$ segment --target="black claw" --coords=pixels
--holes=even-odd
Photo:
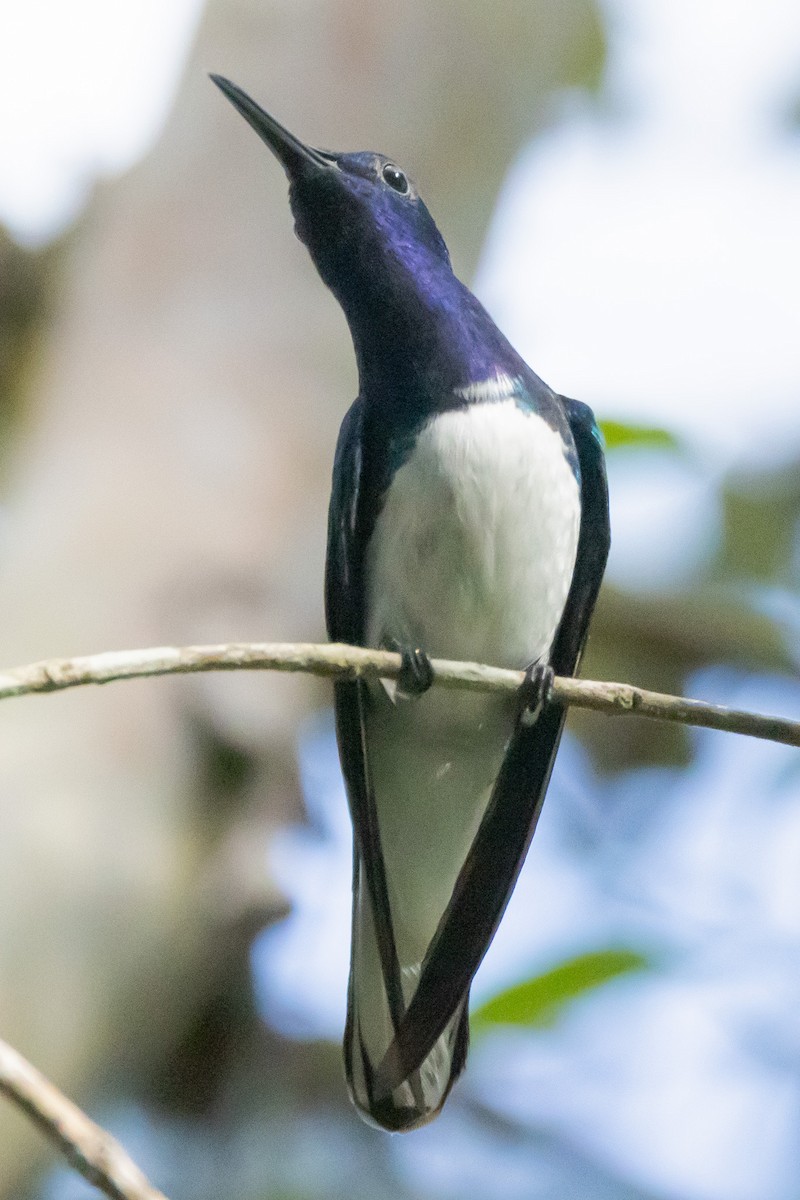
[[[543,710],[551,702],[554,676],[554,672],[551,666],[533,663],[526,670],[524,679],[518,692],[518,719],[526,725],[531,724],[537,720]]]
[[[400,672],[397,679],[397,692],[400,697],[408,698],[417,697],[425,693],[431,686],[433,682],[433,670],[429,656],[421,649],[394,643],[391,648],[400,654],[402,660]]]

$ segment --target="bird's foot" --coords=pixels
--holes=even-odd
[[[533,662],[526,670],[524,679],[517,694],[518,710],[518,721],[524,725],[534,724],[543,710],[551,702],[554,676],[552,667]]]
[[[396,690],[395,694],[397,699],[408,699],[421,696],[430,688],[433,682],[433,670],[429,656],[423,650],[399,643],[393,642],[390,648],[401,655],[401,668],[396,681]]]

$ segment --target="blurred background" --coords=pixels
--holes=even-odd
[[[282,172],[205,76],[226,73],[313,145],[391,152],[416,178],[465,277],[536,370],[556,389],[589,402],[607,425],[614,548],[583,674],[800,717],[800,296],[800,10],[792,0],[298,0],[6,1],[0,9],[0,661],[8,666],[45,657],[168,643],[319,639],[326,505],[336,429],[357,388],[347,328],[292,232]],[[346,1100],[340,1060],[349,930],[350,835],[331,731],[328,684],[252,673],[136,682],[5,702],[0,715],[0,1033],[110,1128],[171,1200],[380,1199],[795,1200],[800,1190],[800,759],[794,750],[746,739],[574,713],[543,817],[512,906],[473,988],[478,1014],[469,1068],[437,1123],[394,1139],[362,1126]],[[95,1193],[65,1170],[27,1121],[0,1105],[0,1196],[20,1200],[77,1200]]]

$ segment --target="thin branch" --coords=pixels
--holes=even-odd
[[[31,1118],[55,1144],[74,1168],[112,1200],[167,1200],[163,1194],[153,1187],[115,1139],[92,1121],[10,1045],[0,1039],[0,1090]]]
[[[103,653],[81,657],[52,659],[0,672],[0,699],[140,677],[242,669],[309,673],[326,677],[396,678],[402,665],[398,654],[337,644],[271,643],[230,643],[210,646],[165,647]],[[738,733],[800,747],[800,721],[757,714],[645,690],[628,684],[556,677],[552,694],[560,702],[574,707],[587,708],[613,716],[636,716]],[[522,672],[471,663],[433,660],[435,685],[447,688],[486,692],[514,692],[524,679]]]

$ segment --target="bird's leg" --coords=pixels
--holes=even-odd
[[[396,683],[396,699],[406,699],[422,696],[433,684],[433,670],[429,656],[423,650],[391,640],[389,648],[401,656],[401,668]]]
[[[524,725],[531,725],[537,720],[543,710],[551,701],[554,676],[552,666],[532,662],[526,670],[524,679],[517,693],[517,721]]]

